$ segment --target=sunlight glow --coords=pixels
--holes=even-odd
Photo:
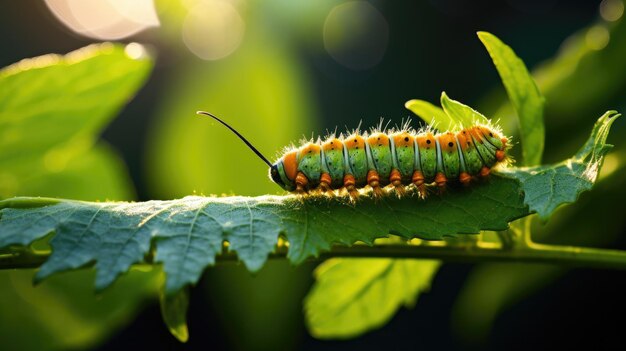
[[[191,8],[183,24],[182,33],[183,41],[190,51],[200,58],[206,60],[217,60],[228,56],[234,52],[241,44],[245,30],[245,23],[236,8],[230,2],[219,0],[207,0],[199,2]]]
[[[45,0],[46,4],[52,13],[66,26],[78,34],[101,40],[115,40],[124,38],[135,34],[150,27],[156,27],[160,25],[154,5],[153,0],[134,0],[130,1],[124,0]]]
[[[131,42],[133,43],[129,43],[125,48],[125,51],[126,55],[132,59],[139,59],[144,58],[148,55],[146,49],[140,44],[135,42]]]

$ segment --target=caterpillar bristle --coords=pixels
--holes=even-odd
[[[421,185],[416,187],[416,189],[418,196],[422,199],[426,199],[427,195],[428,189],[425,184],[423,184]]]
[[[374,198],[379,199],[383,198],[385,195],[385,193],[383,189],[379,186],[374,186],[376,187],[372,187],[372,194]]]
[[[406,192],[406,187],[403,185],[396,185],[398,186],[394,186],[393,190],[398,198],[401,198],[406,195],[407,191]]]
[[[349,196],[352,201],[356,201],[359,198],[360,194],[358,190],[355,188],[353,187],[349,189],[346,189]]]

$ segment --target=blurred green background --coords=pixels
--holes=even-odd
[[[587,135],[594,121],[607,109],[626,110],[626,24],[622,18],[624,7],[622,0],[588,1],[508,1],[433,0],[416,2],[248,0],[167,0],[125,2],[109,0],[7,1],[0,12],[0,66],[47,53],[65,53],[97,41],[140,42],[157,61],[145,85],[111,123],[92,131],[92,141],[106,157],[75,156],[72,179],[42,173],[40,182],[21,183],[0,172],[0,196],[44,195],[95,200],[139,200],[175,198],[194,193],[253,195],[282,192],[267,179],[267,167],[224,128],[193,113],[202,108],[226,119],[271,159],[292,142],[331,130],[376,125],[381,117],[397,122],[410,115],[403,103],[415,97],[437,103],[441,90],[495,119],[513,113],[490,60],[474,32],[488,30],[510,45],[533,71],[546,100],[546,163],[569,157]],[[283,261],[272,261],[253,277],[239,264],[226,264],[210,269],[192,293],[189,343],[181,347],[162,324],[157,303],[158,272],[132,272],[100,296],[92,295],[93,272],[82,271],[56,276],[33,290],[30,286],[31,271],[0,272],[0,337],[11,349],[115,349],[135,347],[173,347],[251,350],[332,349],[445,349],[526,347],[553,343],[563,347],[593,340],[601,331],[605,342],[620,338],[620,325],[609,320],[623,316],[626,275],[621,272],[561,268],[553,266],[496,264],[471,265],[445,264],[413,310],[402,309],[386,327],[350,341],[318,341],[309,336],[304,327],[301,302],[311,283],[312,262],[295,268]],[[533,234],[541,242],[626,248],[622,200],[626,194],[623,173],[626,145],[621,145],[626,126],[619,120],[609,140],[618,146],[607,159],[601,182],[576,205],[563,208],[545,225],[537,222]],[[503,126],[507,134],[516,135],[515,125]],[[77,179],[90,179],[86,186],[75,186]],[[18,156],[20,150],[1,150]]]

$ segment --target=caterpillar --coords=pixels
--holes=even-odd
[[[368,186],[372,189],[374,196],[379,197],[385,194],[384,188],[389,185],[400,197],[411,186],[415,187],[423,198],[427,195],[427,187],[432,185],[441,190],[445,189],[447,182],[455,181],[468,186],[473,179],[487,177],[494,166],[510,161],[507,152],[510,147],[508,140],[496,127],[480,124],[464,127],[454,132],[448,131],[436,133],[430,128],[418,131],[405,127],[399,130],[390,130],[386,132],[379,130],[363,133],[356,131],[347,136],[332,136],[323,141],[308,142],[297,148],[293,148],[282,155],[276,162],[272,163],[235,129],[211,113],[198,110],[197,114],[206,115],[216,120],[228,128],[234,133],[269,166],[270,179],[287,191],[303,194],[316,191],[331,194],[336,190],[346,190],[353,200],[359,196],[359,190]]]

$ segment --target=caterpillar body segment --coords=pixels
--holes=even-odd
[[[353,175],[356,187],[362,187],[367,184],[367,174],[369,170],[367,156],[367,149],[365,139],[361,136],[357,134],[352,134],[346,138],[344,142],[346,153],[344,153],[344,159],[350,171],[352,171],[348,173]]]
[[[455,132],[448,131],[435,134],[431,131],[415,132],[411,130],[404,130],[387,133],[376,131],[362,135],[355,133],[346,137],[332,137],[324,141],[310,142],[285,154],[270,167],[270,177],[284,189],[301,193],[320,190],[325,193],[332,194],[334,190],[346,189],[353,198],[358,196],[358,190],[369,186],[376,196],[384,195],[386,186],[393,188],[398,195],[403,195],[409,186],[415,186],[422,196],[426,195],[427,185],[432,184],[443,190],[449,182],[458,182],[467,186],[473,178],[488,176],[492,168],[499,164],[508,162],[507,151],[509,147],[508,142],[493,126],[474,125]]]
[[[438,161],[437,153],[437,149],[434,135],[430,132],[419,134],[414,138],[417,142],[417,149],[419,153],[421,162],[421,171],[423,176],[425,180],[428,179],[432,180],[435,176],[437,171],[437,159]]]

